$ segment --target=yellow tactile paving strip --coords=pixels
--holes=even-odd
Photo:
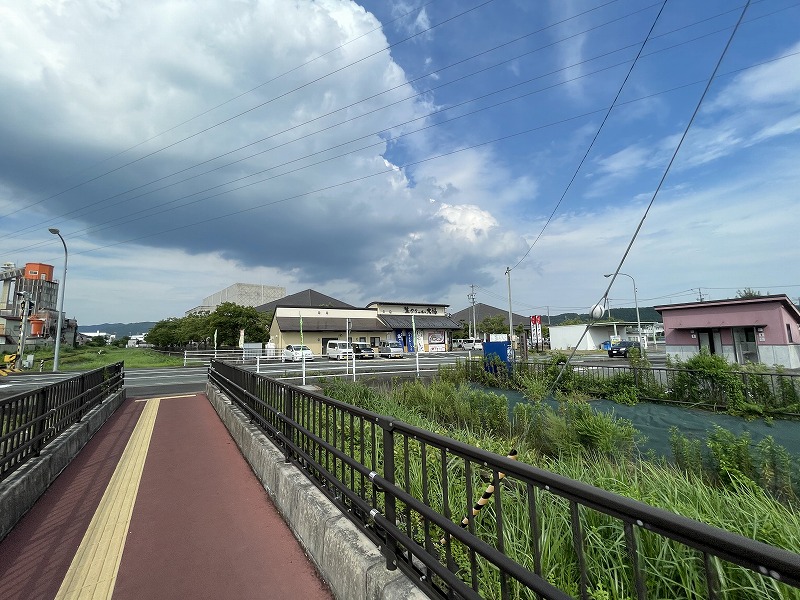
[[[159,406],[160,398],[148,400],[82,541],[56,596],[56,600],[85,599],[110,599],[112,596],[130,522]]]

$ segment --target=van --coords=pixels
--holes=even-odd
[[[482,345],[481,340],[477,339],[464,339],[461,346],[465,350],[482,350]]]
[[[329,340],[326,347],[326,356],[331,360],[337,360],[353,358],[353,351],[349,341],[342,340]]]
[[[380,342],[380,344],[378,352],[381,357],[385,356],[389,358],[396,357],[402,358],[403,354],[403,347],[400,342],[392,340],[385,340]]]

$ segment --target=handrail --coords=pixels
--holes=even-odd
[[[613,554],[621,567],[615,576],[628,578],[622,585],[628,598],[646,599],[649,578],[658,567],[658,553],[652,549],[672,545],[685,560],[699,565],[699,581],[708,598],[718,598],[740,578],[750,578],[766,590],[793,588],[800,599],[800,555],[524,464],[378,414],[218,361],[213,361],[208,376],[283,452],[287,461],[295,464],[384,551],[389,569],[398,567],[417,580],[430,597],[536,597],[561,599],[573,597],[548,582],[547,574],[554,568],[574,571],[574,589],[585,599],[604,574],[591,570],[599,554]],[[572,565],[547,565],[549,549],[541,544],[545,533],[560,528],[571,542]],[[523,531],[524,547],[509,547],[503,513],[515,511],[513,526]],[[474,517],[471,506],[488,482],[495,491],[480,519]],[[588,541],[601,531],[615,542],[599,551]],[[703,597],[702,589],[685,590],[686,597]],[[464,528],[458,524],[464,514],[470,515]]]
[[[124,386],[123,362],[89,371],[47,386],[0,400],[0,482],[28,461],[38,455],[49,443],[73,424],[78,422],[94,407]]]

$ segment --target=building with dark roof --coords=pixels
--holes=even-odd
[[[710,353],[723,355],[729,362],[743,364],[749,362],[780,365],[789,368],[800,368],[800,311],[785,294],[745,298],[740,298],[659,306],[654,307],[663,317],[666,352],[684,359],[690,358],[704,348]]]
[[[270,329],[270,341],[279,349],[291,344],[305,343],[316,355],[322,355],[329,340],[364,341],[376,348],[383,341],[396,340],[401,343],[405,352],[432,352],[445,351],[451,347],[452,331],[460,329],[460,325],[446,315],[447,305],[403,302],[372,302],[365,308],[357,308],[309,289],[297,295],[290,296],[256,309],[262,312],[275,312]]]

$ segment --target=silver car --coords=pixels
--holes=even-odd
[[[403,354],[403,348],[400,342],[391,340],[387,341],[381,341],[378,351],[379,356],[383,357],[384,356],[391,358],[395,357],[402,358]]]

